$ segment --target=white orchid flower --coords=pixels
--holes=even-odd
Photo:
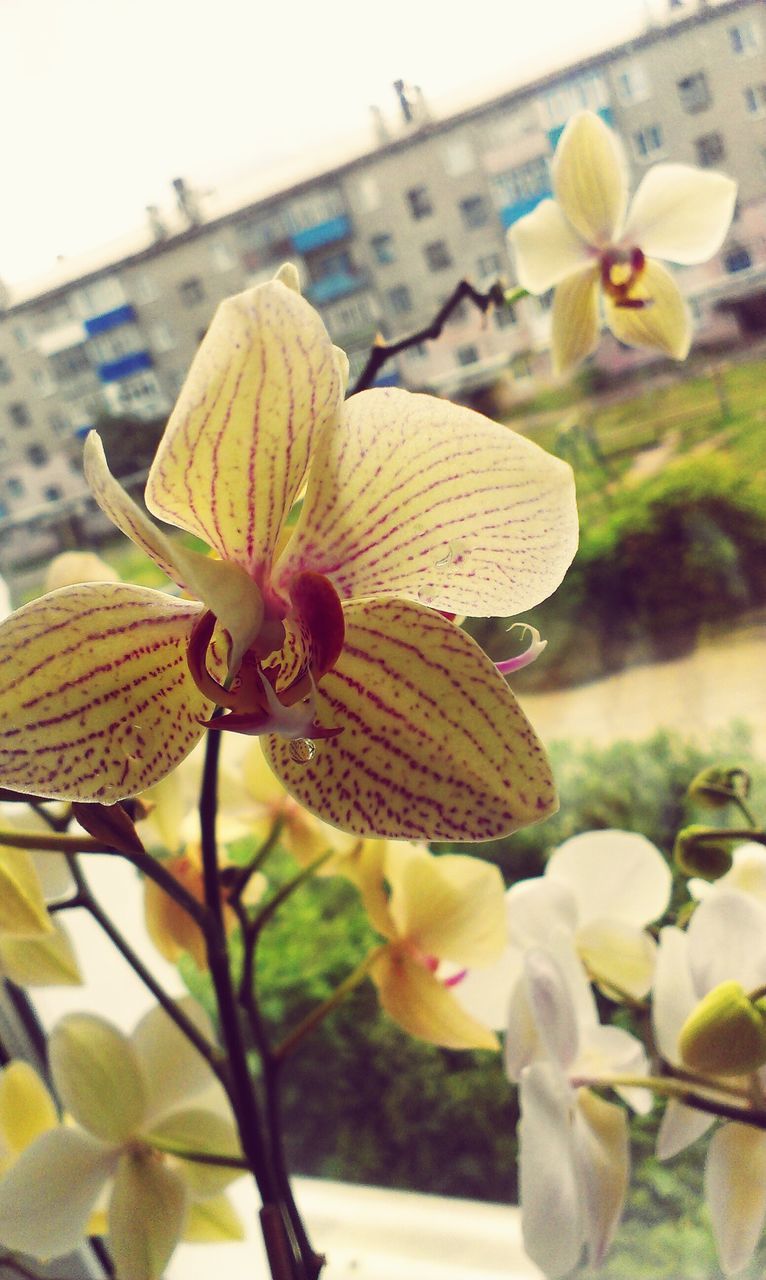
[[[506,1040],[506,1064],[511,1078],[520,1080],[520,1181],[523,1239],[529,1255],[551,1278],[563,1275],[576,1266],[585,1245],[592,1266],[601,1265],[620,1219],[629,1178],[628,1123],[624,1109],[605,1100],[583,1085],[616,1074],[645,1074],[647,1060],[640,1042],[621,1028],[600,1026],[590,986],[575,954],[560,937],[553,950],[532,949],[525,955],[523,972],[513,997]],[[644,1090],[623,1091],[637,1110],[648,1111],[651,1097]]]
[[[10,592],[6,581],[0,576],[0,621],[8,616],[11,610]]]
[[[682,1065],[679,1042],[686,1020],[702,999],[722,983],[738,982],[746,993],[766,983],[766,905],[737,890],[717,893],[699,905],[686,932],[674,927],[662,929],[653,995],[654,1034],[660,1054],[671,1064]],[[766,1133],[740,1123],[724,1123],[713,1135],[706,1158],[705,1189],[720,1266],[725,1274],[734,1274],[746,1265],[759,1240],[766,1218]],[[714,1122],[714,1117],[671,1101],[666,1109],[658,1136],[657,1153],[660,1159],[670,1158],[701,1136]],[[766,1084],[766,1068],[757,1073],[761,1090]]]
[[[241,1153],[230,1111],[208,1065],[159,1006],[142,1019],[129,1039],[107,1021],[90,1014],[68,1014],[52,1031],[49,1043],[51,1071],[55,1088],[75,1126],[61,1125],[42,1133],[23,1150],[0,1183],[0,1242],[6,1247],[44,1260],[68,1253],[80,1243],[105,1189],[111,1184],[108,1213],[108,1242],[119,1280],[158,1280],[185,1228],[191,1204],[199,1197],[215,1198],[238,1171],[202,1165],[159,1154],[158,1146],[236,1157]],[[194,1000],[178,1002],[204,1033],[211,1035],[210,1023]]]
[[[671,274],[655,258],[661,258],[683,266],[705,262],[718,251],[732,221],[737,185],[724,175],[679,164],[659,164],[645,174],[628,209],[627,167],[619,139],[596,114],[584,110],[569,121],[558,144],[552,166],[555,200],[545,200],[509,230],[520,285],[536,295],[556,286],[552,319],[553,362],[559,374],[571,369],[596,348],[600,333],[599,296],[603,301],[605,322],[618,340],[628,345],[656,349],[678,360],[686,358],[692,337],[689,310]]]
[[[731,869],[714,882],[696,878],[690,879],[687,886],[691,896],[698,900],[703,900],[722,893],[737,891],[747,894],[766,905],[766,848],[753,842],[748,842],[738,846],[733,852]]]

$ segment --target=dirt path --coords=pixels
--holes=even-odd
[[[642,740],[661,727],[675,729],[702,743],[713,729],[724,728],[737,719],[747,722],[752,729],[754,752],[766,760],[766,621],[737,630],[728,637],[704,644],[691,655],[668,662],[637,667],[573,689],[521,696],[522,706],[544,741],[566,740],[591,742],[601,745],[620,739]]]

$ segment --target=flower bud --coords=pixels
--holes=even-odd
[[[740,983],[727,981],[718,985],[703,998],[686,1020],[679,1035],[679,1049],[683,1063],[691,1069],[704,1074],[727,1076],[746,1074],[766,1064],[766,1022],[761,1011],[748,997]]]
[[[689,785],[687,793],[690,799],[711,808],[722,808],[738,796],[746,797],[750,789],[750,775],[742,768],[737,766],[729,767],[717,765],[702,770]]]
[[[717,833],[702,825],[690,825],[678,833],[674,847],[673,855],[676,866],[685,876],[702,878],[707,881],[715,881],[727,873],[733,864],[732,850],[738,842],[724,837],[714,838]]]

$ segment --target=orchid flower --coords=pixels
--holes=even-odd
[[[110,474],[97,434],[86,441],[86,476],[101,508],[199,603],[120,583],[74,585],[27,604],[0,627],[0,782],[42,796],[110,803],[145,790],[173,769],[201,737],[214,703],[227,710],[214,727],[264,735],[268,763],[299,802],[333,824],[360,835],[484,840],[540,819],[555,807],[552,779],[542,749],[504,681],[473,640],[443,614],[510,615],[536,604],[558,586],[576,548],[576,518],[571,470],[527,440],[465,408],[395,389],[372,389],[342,402],[345,366],[317,314],[297,291],[295,271],[284,268],[279,277],[222,303],[200,347],[149,472],[145,501],[155,515],[209,543],[217,560],[173,542],[149,520]],[[305,496],[295,525],[289,516],[305,485]]]
[[[211,1218],[227,1219],[218,1202],[222,1189],[239,1171],[196,1164],[160,1154],[163,1147],[193,1150],[234,1157],[240,1153],[234,1125],[208,1065],[159,1007],[143,1018],[129,1039],[99,1016],[69,1014],[53,1029],[49,1043],[51,1072],[57,1093],[75,1124],[40,1125],[29,1143],[19,1143],[11,1166],[0,1181],[0,1241],[5,1247],[44,1259],[68,1253],[81,1242],[105,1188],[110,1187],[107,1237],[119,1280],[158,1280],[185,1228],[190,1208],[197,1200],[215,1200]],[[211,1028],[200,1008],[188,999],[181,1002],[186,1013],[209,1035]],[[50,1115],[37,1097],[37,1110],[45,1121]],[[197,1221],[197,1233],[204,1231],[205,1212]],[[3,1119],[0,1089],[0,1129],[8,1124]]]
[[[7,584],[4,579],[0,576],[0,620],[4,619],[10,613],[11,609],[10,593]]]
[[[583,111],[569,121],[559,141],[551,169],[556,200],[545,200],[510,228],[509,239],[514,252],[519,283],[531,293],[540,294],[555,286],[552,321],[553,362],[559,374],[571,369],[595,349],[600,335],[599,296],[603,302],[606,323],[616,338],[627,345],[655,349],[682,361],[687,356],[692,335],[688,308],[671,274],[655,258],[662,258],[681,265],[704,263],[718,251],[732,222],[737,185],[725,175],[678,164],[659,164],[648,170],[628,207],[627,165],[617,136],[593,112]]]
[[[425,846],[367,840],[354,858],[338,859],[337,870],[357,883],[372,926],[388,941],[375,952],[370,974],[377,988],[382,1008],[412,1036],[453,1049],[498,1048],[495,1035],[463,1009],[453,991],[466,967],[488,965],[502,949],[504,933],[502,876],[496,866],[467,855],[432,855]],[[442,975],[445,965],[450,971],[448,976]]]
[[[660,1054],[670,1063],[685,1066],[681,1050],[683,1032],[699,1003],[724,984],[737,985],[745,993],[762,987],[766,979],[766,906],[754,897],[738,891],[721,891],[699,904],[686,931],[673,927],[662,929],[653,998],[654,1034]],[[766,1133],[745,1124],[733,1122],[721,1124],[712,1137],[706,1158],[705,1189],[720,1266],[727,1275],[735,1273],[745,1266],[759,1241],[766,1219]],[[667,1106],[658,1136],[657,1152],[659,1159],[669,1159],[701,1136],[714,1122],[714,1117],[671,1100]],[[721,1056],[740,1054],[744,1043],[728,1024],[721,1031]],[[766,1086],[766,1068],[761,1068],[754,1076],[759,1094]],[[709,1089],[714,1090],[718,1081],[711,1076]],[[729,1070],[727,1083],[733,1082]]]
[[[30,853],[20,848],[0,847],[0,974],[23,986],[79,985],[81,976],[69,935],[60,920],[50,917],[46,904],[65,897],[73,885],[65,860],[59,855]],[[19,820],[15,805],[1,805],[0,810],[3,828],[38,833],[48,829],[40,817],[30,812]]]
[[[585,1244],[591,1266],[602,1264],[621,1216],[629,1178],[628,1124],[624,1109],[599,1097],[584,1084],[617,1074],[646,1072],[646,1058],[640,1042],[621,1028],[599,1025],[595,1002],[583,968],[563,935],[557,935],[550,949],[532,948],[525,954],[522,973],[511,1003],[506,1036],[506,1068],[511,1079],[519,1082],[520,1119],[519,1134],[520,1193],[524,1244],[530,1256],[551,1278],[566,1274],[577,1264]],[[646,1112],[652,1101],[643,1089],[620,1090],[635,1109]]]
[[[703,900],[719,894],[736,891],[751,895],[766,906],[766,849],[761,845],[751,842],[740,844],[733,852],[731,869],[714,882],[693,878],[689,880],[687,885],[690,895],[698,900]]]

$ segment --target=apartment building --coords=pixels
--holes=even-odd
[[[629,42],[445,118],[432,118],[421,95],[398,83],[398,123],[389,125],[378,115],[376,144],[334,166],[225,209],[174,181],[176,206],[171,216],[151,208],[146,227],[120,244],[91,255],[85,263],[62,262],[44,281],[0,296],[0,529],[7,544],[19,516],[59,510],[82,493],[81,437],[107,415],[146,421],[164,418],[219,300],[271,275],[285,258],[297,262],[307,297],[319,308],[334,340],[349,351],[353,374],[360,370],[376,332],[392,337],[421,328],[463,276],[484,287],[499,277],[514,281],[504,233],[551,191],[550,160],[568,116],[585,107],[595,110],[623,136],[635,184],[650,164],[663,160],[721,168],[740,182],[738,217],[717,261],[678,272],[698,321],[698,342],[736,340],[738,333],[766,331],[766,0],[670,1],[666,19]],[[522,389],[547,362],[549,299],[530,299],[483,319],[466,303],[452,319],[440,341],[416,346],[384,371],[384,380],[454,394],[503,371]],[[614,370],[644,358],[607,340],[596,358]]]

